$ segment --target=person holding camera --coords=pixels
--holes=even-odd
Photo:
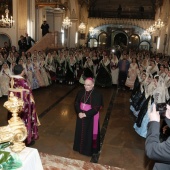
[[[155,162],[153,169],[154,170],[170,170],[170,137],[168,137],[166,141],[160,142],[160,112],[156,110],[158,109],[159,110],[159,108],[156,109],[156,105],[154,103],[153,106],[152,110],[149,114],[149,119],[150,121],[148,125],[148,131],[146,140],[145,144],[145,148],[146,154],[149,158],[154,160]],[[166,104],[166,107],[162,107],[160,109],[165,108],[164,110],[165,116],[164,114],[164,119],[168,126],[169,128],[170,126],[170,105]],[[163,106],[163,104],[161,105]],[[162,115],[161,116],[162,118]]]

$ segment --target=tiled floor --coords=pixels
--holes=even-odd
[[[128,170],[150,170],[150,161],[146,158],[144,150],[144,145],[145,139],[137,135],[133,128],[133,125],[135,120],[133,115],[129,110],[129,103],[130,91],[118,91],[113,87],[111,88],[97,88],[104,95],[104,107],[100,113],[100,122],[102,138],[103,138],[102,145],[102,149],[98,161],[99,164],[114,166],[127,169]],[[90,157],[84,156],[72,150],[74,136],[76,117],[74,109],[74,100],[77,93],[79,89],[84,87],[79,85],[75,86],[70,86],[55,84],[48,87],[35,90],[33,92],[35,98],[37,111],[40,118],[41,124],[39,128],[39,133],[40,137],[32,147],[36,148],[41,152],[54,155],[91,162],[92,158]],[[6,115],[7,111],[3,108],[3,104],[7,99],[4,97],[0,99],[1,108],[0,106],[0,126],[6,125]]]

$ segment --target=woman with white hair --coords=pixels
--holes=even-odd
[[[57,59],[56,60],[56,73],[57,79],[59,83],[63,83],[65,80],[66,65],[66,59],[63,52],[59,52],[61,53],[59,54]]]
[[[126,80],[125,85],[130,88],[131,91],[133,89],[135,80],[137,76],[137,74],[139,70],[137,63],[136,58],[133,58],[132,60],[132,64],[131,62],[129,69],[128,70],[128,76]]]
[[[52,81],[56,82],[56,68],[54,58],[50,52],[48,52],[48,53],[45,60],[45,66],[49,73]]]
[[[3,95],[8,95],[9,85],[11,73],[10,69],[7,63],[5,62],[2,66],[2,68],[0,74],[0,83],[2,94]]]
[[[74,56],[72,55],[74,54],[70,54],[66,64],[66,83],[70,85],[73,85],[75,83],[76,77],[76,60]]]
[[[110,67],[110,61],[107,55],[105,55],[101,61],[100,60],[98,71],[96,72],[98,72],[95,80],[95,84],[100,86],[103,87],[110,87],[112,84],[112,79]]]
[[[38,83],[40,87],[44,87],[45,85],[45,83],[43,79],[40,71],[40,67],[39,62],[38,62],[36,57],[34,57],[33,60],[33,67],[36,79],[38,80]]]
[[[147,67],[146,71],[148,74],[152,74],[152,76],[153,76],[159,73],[159,69],[155,61],[154,60],[150,60],[150,65]]]
[[[116,55],[115,54],[111,54],[111,58],[110,65],[111,69],[112,83],[113,85],[117,85],[118,83],[118,75],[119,71],[118,66],[118,59]]]
[[[44,80],[45,86],[49,86],[51,83],[51,79],[49,73],[46,71],[45,66],[45,61],[43,56],[41,55],[40,57],[39,66],[42,78]]]
[[[28,58],[27,61],[26,65],[27,73],[27,80],[32,90],[35,89],[39,88],[39,84],[37,78],[36,78],[33,66],[31,58]]]
[[[82,84],[84,84],[84,80],[88,77],[92,77],[93,79],[94,75],[94,69],[93,71],[94,66],[93,62],[91,58],[92,57],[87,57],[87,59],[83,67],[84,67],[83,72],[83,73],[80,78],[79,82]]]

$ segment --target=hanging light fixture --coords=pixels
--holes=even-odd
[[[84,33],[86,26],[82,21],[79,26],[79,31],[82,33]]]
[[[155,22],[154,27],[157,29],[159,29],[163,27],[164,26],[164,22],[163,21],[162,22],[160,18]]]
[[[0,27],[7,28],[11,28],[13,25],[14,21],[12,15],[9,19],[9,12],[8,5],[6,5],[5,14],[5,18],[3,14],[2,17],[0,20]]]
[[[63,28],[67,29],[72,26],[72,24],[71,20],[67,17],[63,20],[62,24]]]
[[[150,33],[151,34],[156,31],[155,26],[150,26],[146,31]]]

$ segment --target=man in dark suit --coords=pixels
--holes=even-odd
[[[151,159],[153,159],[155,162],[155,166],[154,164],[153,170],[170,170],[170,137],[167,138],[167,140],[161,143],[160,140],[160,115],[158,111],[156,111],[156,106],[157,105],[153,104],[153,108],[151,112],[149,113],[149,117],[150,121],[148,125],[148,129],[147,136],[145,144],[146,155]],[[169,128],[170,126],[170,106],[168,105],[166,105],[167,109],[165,115],[165,120]]]
[[[41,26],[42,32],[42,36],[47,35],[45,34],[49,33],[49,23],[48,25],[47,21],[43,21],[43,24]]]
[[[26,51],[32,47],[32,42],[35,43],[35,41],[32,37],[27,34],[29,33],[25,33],[25,39],[27,46],[27,47]]]
[[[22,35],[21,34],[20,39],[18,42],[19,50],[20,55],[21,53],[26,51],[27,47],[26,41],[24,36]]]

